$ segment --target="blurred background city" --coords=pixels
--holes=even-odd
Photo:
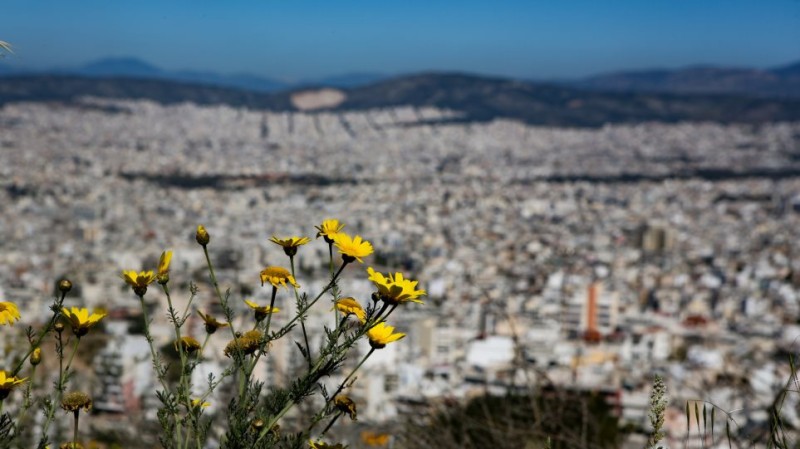
[[[72,381],[91,391],[95,401],[84,431],[103,447],[122,442],[153,448],[158,442],[140,431],[153,423],[158,402],[137,300],[119,277],[122,269],[155,269],[161,251],[172,248],[175,297],[188,298],[190,281],[199,285],[197,307],[212,308],[215,299],[193,231],[203,223],[215,239],[211,248],[220,279],[242,316],[249,313],[244,298],[267,302],[271,291],[260,286],[259,271],[266,265],[287,265],[282,249],[268,240],[273,235],[315,236],[314,225],[335,217],[377,248],[365,266],[349,267],[341,289],[366,302],[373,290],[363,269],[368,265],[385,272],[403,271],[428,292],[423,305],[412,304],[392,319],[409,336],[369,359],[350,393],[360,408],[358,422],[341,422],[332,432],[354,447],[504,447],[500,435],[529,432],[531,449],[549,435],[565,447],[643,447],[650,431],[648,400],[656,373],[665,379],[669,396],[665,443],[671,447],[728,447],[727,437],[757,447],[766,446],[778,421],[793,445],[800,422],[798,395],[784,393],[792,376],[791,358],[800,348],[800,115],[800,1],[659,1],[452,1],[141,2],[5,0],[0,7],[0,39],[12,45],[0,60],[0,299],[18,303],[24,322],[1,329],[0,361],[9,360],[27,325],[41,325],[61,277],[74,282],[67,304],[107,310],[109,315],[77,362],[83,373]],[[293,338],[275,347],[258,374],[268,385],[283,386],[304,363]],[[299,249],[299,284],[318,292],[328,280],[328,247],[319,239]],[[212,338],[196,384],[223,367],[225,338]],[[536,396],[553,416],[518,419],[504,413]],[[327,302],[310,313],[312,347],[320,342],[331,316]],[[687,411],[715,406],[717,434],[710,437]],[[162,313],[155,313],[153,332],[159,346],[170,347],[172,330]],[[189,333],[204,338],[203,321],[195,314],[188,322]],[[294,303],[285,296],[275,321],[290,319]],[[208,414],[226,414],[226,403],[212,396]]]

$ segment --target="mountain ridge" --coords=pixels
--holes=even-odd
[[[538,83],[495,77],[484,77],[460,73],[429,72],[420,74],[395,77],[365,86],[337,90],[343,100],[318,111],[372,110],[399,106],[434,107],[459,112],[459,121],[488,121],[500,118],[511,119],[537,125],[580,127],[596,127],[611,123],[706,121],[726,123],[760,123],[780,121],[800,121],[800,100],[759,98],[727,95],[683,95],[664,93],[601,92],[576,88],[554,83]],[[269,93],[202,85],[150,78],[90,77],[71,75],[5,76],[0,84],[0,104],[28,101],[80,104],[82,96],[121,99],[145,99],[165,104],[188,102],[204,105],[224,105],[274,111],[300,111],[294,96],[309,89]]]

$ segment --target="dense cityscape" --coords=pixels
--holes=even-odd
[[[687,437],[685,404],[714,405],[733,414],[737,436],[769,427],[770,407],[790,377],[789,355],[800,349],[800,274],[800,123],[725,125],[710,123],[651,123],[580,129],[530,126],[510,120],[464,123],[454,111],[405,107],[357,112],[281,113],[232,108],[88,98],[76,106],[20,102],[0,108],[0,266],[0,296],[19,305],[24,325],[43,322],[59,279],[67,277],[76,285],[66,304],[106,310],[105,333],[84,363],[91,374],[73,380],[93,392],[97,413],[88,420],[94,431],[109,430],[119,418],[147,420],[155,417],[154,381],[145,338],[133,330],[141,319],[138,301],[120,278],[121,269],[154,269],[163,250],[174,250],[172,277],[179,302],[189,299],[189,281],[199,285],[195,308],[212,311],[216,300],[208,281],[203,254],[194,239],[195,226],[203,223],[214,239],[210,247],[223,288],[228,288],[242,320],[250,318],[244,299],[267,303],[271,290],[261,287],[258,272],[267,265],[287,265],[289,261],[270,236],[313,236],[323,219],[336,218],[374,244],[376,251],[365,263],[346,267],[341,290],[367,304],[373,289],[365,268],[404,272],[428,292],[423,305],[411,304],[392,315],[392,324],[408,336],[372,356],[349,393],[359,405],[359,422],[340,425],[379,430],[400,420],[435,412],[442,404],[544,383],[560,388],[601,392],[624,423],[646,431],[648,400],[655,373],[666,378],[671,404],[667,414],[667,444]],[[328,248],[320,239],[299,248],[297,280],[305,292],[323,289],[329,273]],[[259,375],[269,386],[286,383],[303,360],[290,338],[276,345]],[[195,385],[223,369],[226,338],[211,336]],[[323,325],[335,324],[329,301],[314,308],[308,322],[313,347],[320,346]],[[175,339],[163,313],[154,314],[153,333],[161,347]],[[781,419],[798,429],[797,397],[787,396]],[[291,318],[295,299],[282,292],[275,325]],[[203,321],[193,314],[188,332],[203,341]],[[641,447],[647,435],[632,431],[625,444]],[[211,398],[210,414],[226,408]],[[161,298],[155,288],[147,299],[157,305]],[[0,356],[12,356],[13,345],[5,344]]]

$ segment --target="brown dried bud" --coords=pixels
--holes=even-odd
[[[59,281],[58,285],[58,289],[62,294],[66,294],[67,293],[71,290],[73,285],[72,284],[68,279],[63,279]]]

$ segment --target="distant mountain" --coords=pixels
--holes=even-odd
[[[800,121],[800,100],[786,100],[727,95],[685,95],[654,93],[601,92],[574,88],[562,85],[537,83],[450,73],[430,73],[389,79],[371,85],[342,90],[345,99],[334,108],[341,111],[375,109],[397,106],[425,107],[430,106],[458,111],[463,121],[486,121],[498,118],[508,118],[539,125],[593,127],[611,123],[706,121],[729,123],[759,123],[775,121]],[[201,85],[150,78],[90,77],[47,75],[30,76],[6,76],[0,83],[0,104],[21,101],[33,101],[75,103],[80,97],[89,96],[109,98],[147,99],[163,103],[192,102],[203,105],[223,104],[262,110],[289,111],[296,110],[292,98],[296,91],[267,93]]]
[[[556,84],[536,83],[460,74],[439,74],[434,73],[401,77],[350,90],[347,98],[338,109],[365,109],[404,105],[433,106],[461,111],[471,120],[489,120],[499,117],[515,118],[533,124],[565,126],[600,126],[606,123],[657,121],[670,122],[684,121],[759,122],[800,119],[800,100],[763,99],[728,95],[682,95],[657,93],[605,92],[589,91]]]
[[[311,79],[300,82],[286,82],[250,74],[242,73],[226,75],[213,72],[188,70],[168,71],[136,58],[128,57],[113,57],[93,61],[79,67],[71,68],[58,68],[42,70],[31,70],[0,61],[0,76],[27,74],[48,75],[74,75],[96,77],[155,78],[159,79],[241,89],[260,92],[274,92],[302,86],[326,86],[342,88],[357,87],[387,78],[385,75],[373,73],[354,73],[316,79]]]
[[[78,74],[86,76],[115,76],[138,77],[146,78],[153,77],[165,77],[166,73],[160,69],[144,61],[134,58],[107,58],[91,62],[83,66],[76,69],[67,69],[63,72]]]
[[[308,80],[298,83],[301,86],[322,86],[344,88],[353,88],[367,85],[390,78],[390,77],[384,74],[374,73],[348,73],[339,75],[316,79]]]
[[[781,98],[800,98],[800,62],[785,66],[767,70],[747,68],[731,68],[707,66],[698,66],[672,70],[662,69],[639,71],[627,71],[604,74],[566,83],[571,86],[594,90],[638,92],[662,92],[696,94],[737,94]]]

